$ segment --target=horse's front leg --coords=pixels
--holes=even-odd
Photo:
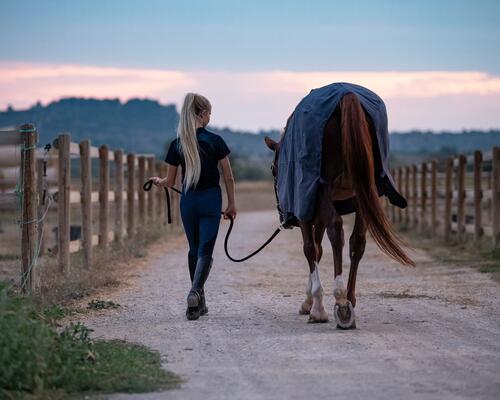
[[[314,241],[313,232],[313,227],[312,223],[301,223],[300,224],[303,240],[303,244],[304,254],[308,262],[310,272],[306,294],[306,300],[302,304],[300,310],[300,314],[309,314],[309,322],[328,322],[328,316],[323,304],[323,290],[320,279],[319,274],[317,251]]]

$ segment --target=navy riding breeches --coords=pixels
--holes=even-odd
[[[189,251],[192,256],[197,258],[206,257],[211,258],[216,240],[220,223],[222,202],[221,188],[218,185],[207,189],[198,191],[189,190],[181,194],[180,207],[181,215],[184,228],[189,244]]]

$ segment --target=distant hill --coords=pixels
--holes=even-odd
[[[141,153],[153,153],[163,157],[166,145],[175,137],[179,116],[174,105],[162,105],[155,100],[132,99],[122,104],[118,99],[106,100],[75,98],[66,98],[51,103],[46,106],[38,104],[26,110],[17,111],[10,108],[4,112],[0,112],[0,127],[15,126],[25,123],[34,123],[40,134],[40,143],[44,144],[53,140],[58,134],[67,132],[71,134],[72,141],[77,142],[84,139],[90,139],[93,145],[107,144],[112,148],[122,148],[126,151]],[[278,131],[262,132],[256,135],[250,132],[232,131],[227,128],[220,129],[211,127],[212,130],[218,133],[223,137],[234,152],[244,156],[263,156],[269,152],[262,141],[266,134],[278,138]]]
[[[66,98],[49,104],[45,107],[38,104],[28,110],[18,111],[10,110],[0,113],[0,126],[11,126],[27,122],[35,124],[40,134],[40,143],[44,144],[54,139],[58,134],[67,132],[71,134],[72,141],[77,142],[84,139],[90,139],[93,145],[107,144],[112,148],[122,148],[127,151],[148,152],[157,152],[168,138],[173,136],[178,122],[178,115],[174,105],[161,106],[157,101],[133,99],[123,104],[117,99],[104,100],[73,98]]]
[[[468,153],[477,150],[486,150],[490,149],[494,146],[500,146],[500,130],[492,130],[488,131],[463,131],[459,133],[449,132],[438,132],[440,133],[415,131],[403,133],[392,133],[390,137],[390,146],[392,152],[417,154],[418,153],[445,153],[449,154]]]
[[[166,145],[175,137],[179,116],[174,105],[161,105],[158,101],[143,99],[132,99],[122,104],[118,99],[104,100],[76,98],[66,98],[51,103],[46,106],[38,104],[26,110],[15,110],[10,107],[7,111],[0,112],[0,127],[20,125],[27,122],[36,124],[40,134],[40,143],[44,144],[54,139],[59,133],[70,132],[74,142],[89,138],[93,145],[107,144],[112,148],[122,148],[127,152],[154,153],[161,157],[165,152]],[[487,132],[469,131],[459,133],[447,132],[436,133],[416,131],[391,134],[391,150],[395,153],[411,153],[415,154],[443,152],[447,153],[468,152],[477,149],[488,149],[495,145],[500,145],[500,130],[492,130]],[[277,130],[254,133],[241,131],[234,131],[229,128],[217,128],[210,126],[211,130],[221,135],[235,154],[247,158],[271,157],[263,142],[264,135],[269,135],[276,139],[280,137]]]

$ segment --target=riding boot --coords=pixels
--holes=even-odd
[[[208,312],[208,307],[206,306],[206,302],[205,297],[204,286],[201,290],[200,303],[200,315],[206,315]],[[207,277],[209,274],[213,263],[213,259],[211,259],[211,261],[209,265],[208,270]]]
[[[189,320],[194,320],[198,319],[201,313],[202,299],[202,293],[204,284],[207,280],[211,265],[212,259],[208,257],[202,257],[198,258],[197,262],[191,290],[187,297],[188,309],[186,315]]]
[[[196,268],[197,258],[196,256],[192,256],[191,253],[188,253],[188,265],[191,282],[192,283],[193,281]]]
[[[191,283],[193,283],[193,281],[195,273],[197,261],[197,257],[196,256],[192,256],[191,253],[188,252],[188,266],[190,277]],[[186,310],[186,316],[189,320],[190,318],[190,313],[189,306]]]

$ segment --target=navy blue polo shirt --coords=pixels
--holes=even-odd
[[[207,189],[211,187],[219,185],[220,176],[218,169],[218,161],[226,157],[230,152],[224,140],[219,136],[203,128],[197,128],[197,137],[200,151],[201,169],[200,178],[194,190],[198,191]],[[182,177],[184,182],[185,168],[185,164],[184,159],[178,138],[171,142],[165,160],[169,164],[176,166],[181,165],[182,169]]]

